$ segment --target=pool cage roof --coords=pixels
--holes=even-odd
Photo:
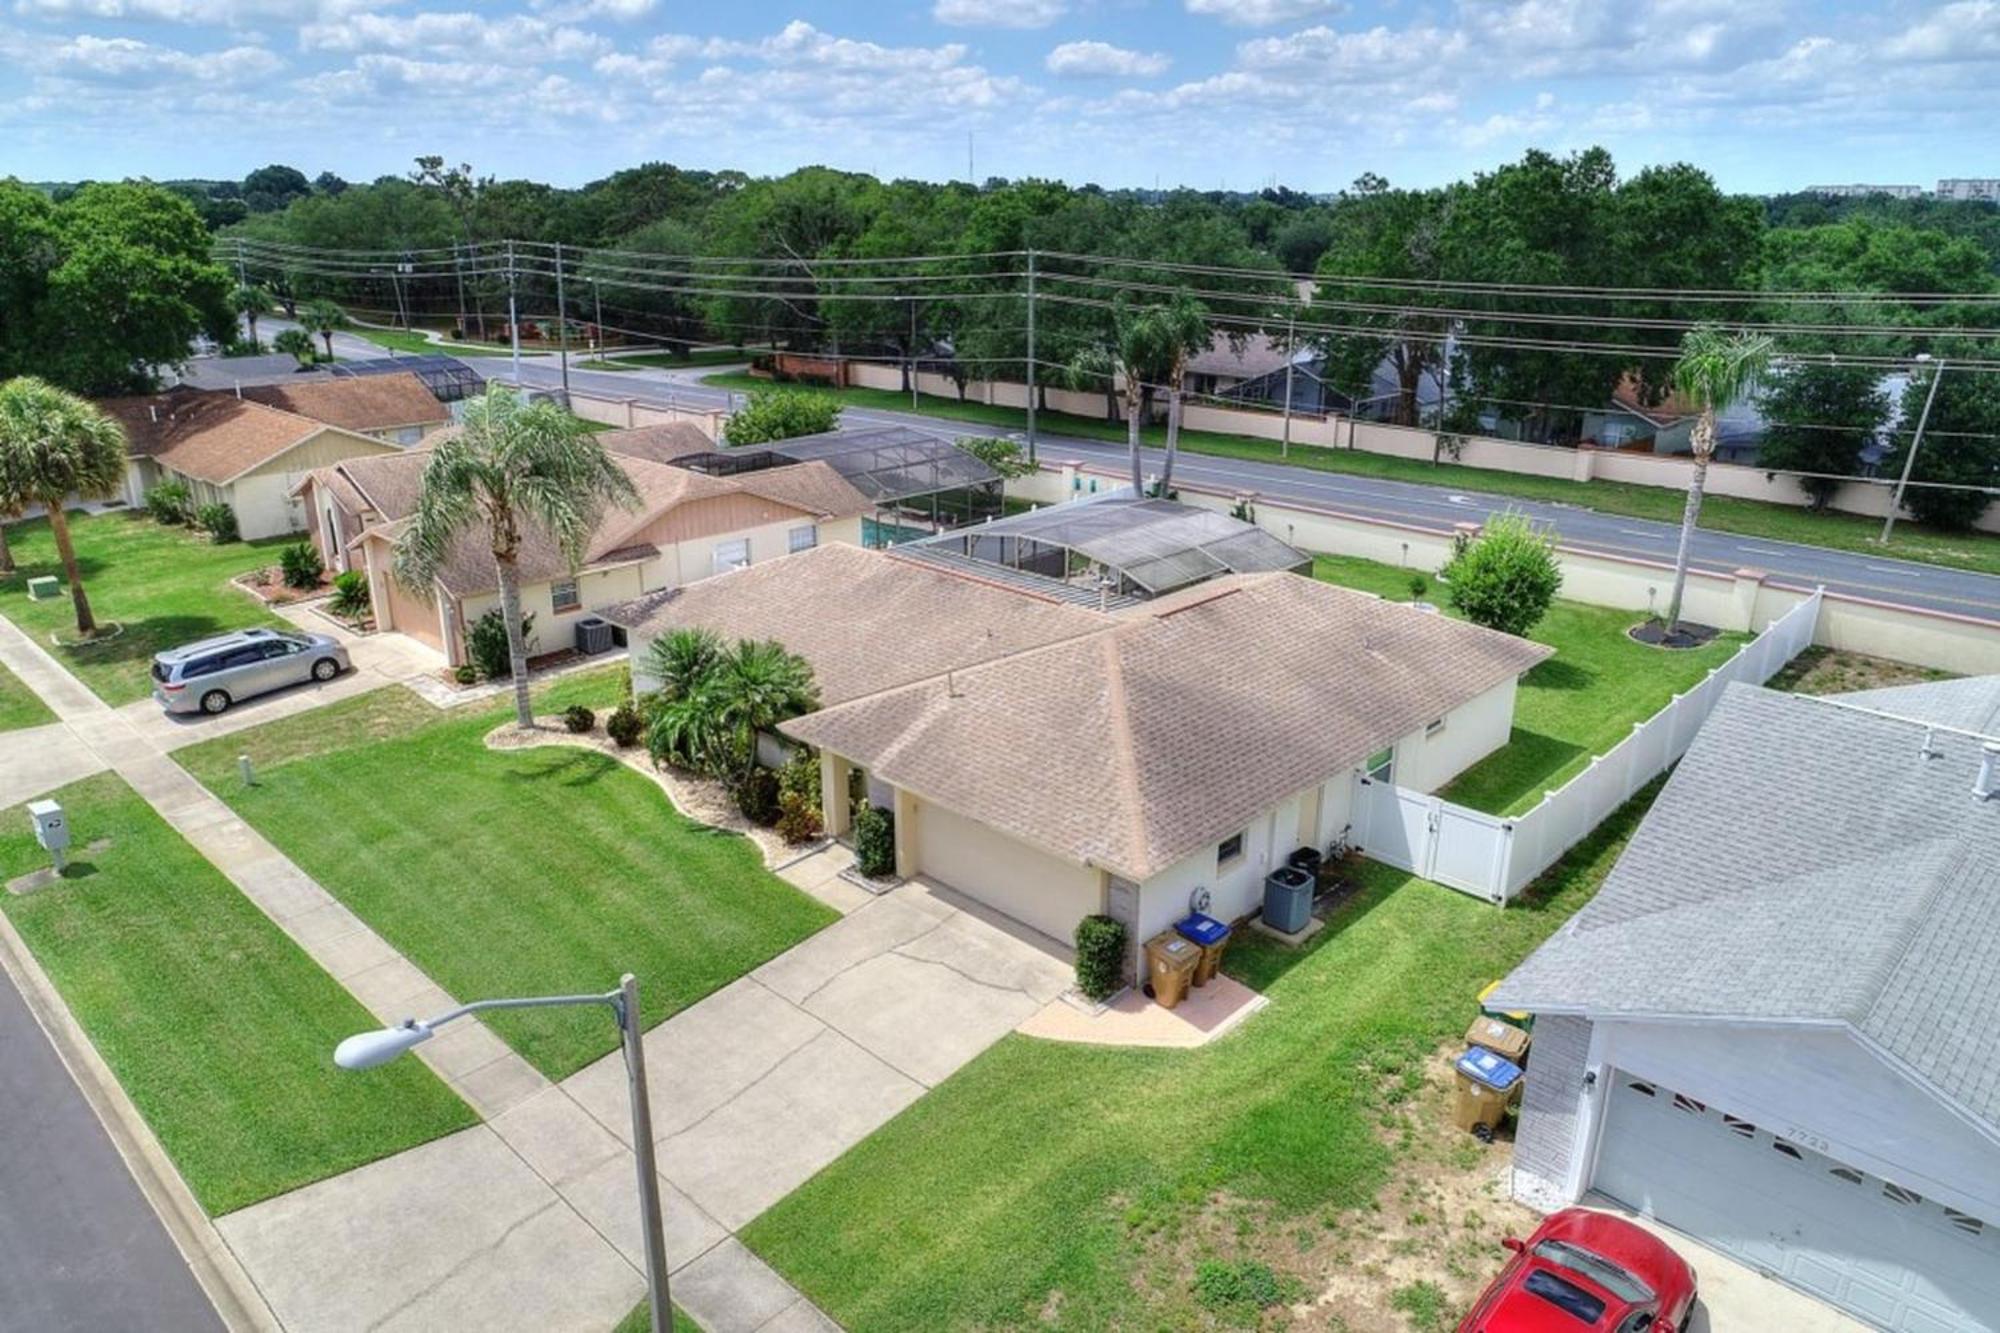
[[[451,403],[474,397],[483,391],[484,378],[463,362],[446,355],[417,355],[377,358],[333,364],[331,371],[335,378],[356,378],[401,373],[413,373],[440,402]]]
[[[883,506],[910,497],[960,488],[1000,485],[1002,478],[992,467],[948,439],[909,427],[895,426],[839,431],[778,441],[764,447],[796,462],[824,461],[871,501]]]
[[[916,542],[916,547],[951,557],[1072,582],[1084,566],[1097,566],[1116,583],[1115,592],[1141,598],[1161,595],[1226,573],[1310,572],[1311,558],[1255,525],[1223,514],[1170,501],[1116,494],[1058,504]]]

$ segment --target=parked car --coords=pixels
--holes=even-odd
[[[1573,1207],[1550,1215],[1526,1242],[1511,1236],[1501,1242],[1514,1255],[1459,1324],[1459,1333],[1560,1333],[1565,1330],[1611,1333],[1680,1333],[1688,1326],[1697,1299],[1695,1272],[1676,1252],[1645,1229],[1613,1215]]]
[[[351,665],[347,650],[331,636],[251,628],[207,639],[156,654],[152,664],[153,696],[167,712],[219,714],[236,702],[310,680],[328,681]]]

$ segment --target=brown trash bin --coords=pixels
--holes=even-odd
[[[1484,1016],[1477,1018],[1464,1036],[1468,1044],[1490,1050],[1517,1065],[1523,1065],[1531,1043],[1531,1035],[1517,1026],[1491,1017]]]
[[[1187,992],[1194,973],[1201,960],[1202,949],[1170,929],[1148,941],[1145,947],[1148,979],[1157,1002],[1167,1009],[1175,1008]]]

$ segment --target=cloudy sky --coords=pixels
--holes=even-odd
[[[774,173],[814,161],[891,176],[964,177],[970,134],[979,177],[1041,175],[1108,184],[1335,190],[1367,169],[1401,184],[1435,184],[1539,146],[1562,149],[1603,142],[1625,168],[1685,158],[1710,169],[1726,187],[1765,192],[1836,180],[1932,184],[1941,175],[2000,175],[2000,0],[876,0],[0,0],[0,173],[38,179],[133,175],[235,177],[270,160],[365,181],[433,151],[491,173],[577,184],[645,159]]]

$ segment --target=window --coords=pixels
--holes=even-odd
[[[1244,850],[1245,834],[1239,833],[1226,838],[1217,846],[1217,867],[1221,869],[1236,861],[1241,859]]]
[[[745,567],[751,563],[749,539],[745,538],[717,543],[713,551],[713,572],[718,574]]]
[[[816,526],[810,524],[790,529],[788,536],[788,548],[790,553],[797,553],[815,548],[817,544]]]
[[[1386,783],[1392,781],[1394,753],[1393,747],[1386,747],[1367,757],[1364,767],[1366,775],[1371,780]]]
[[[562,580],[551,584],[551,599],[554,612],[560,614],[576,611],[581,607],[580,590],[576,580]]]
[[[1604,1301],[1545,1269],[1535,1269],[1530,1272],[1523,1285],[1528,1292],[1548,1302],[1581,1322],[1587,1327],[1594,1327],[1603,1316],[1605,1309]]]
[[[1425,729],[1425,738],[1432,738],[1443,732],[1446,727],[1446,718],[1440,717],[1426,724]]]

